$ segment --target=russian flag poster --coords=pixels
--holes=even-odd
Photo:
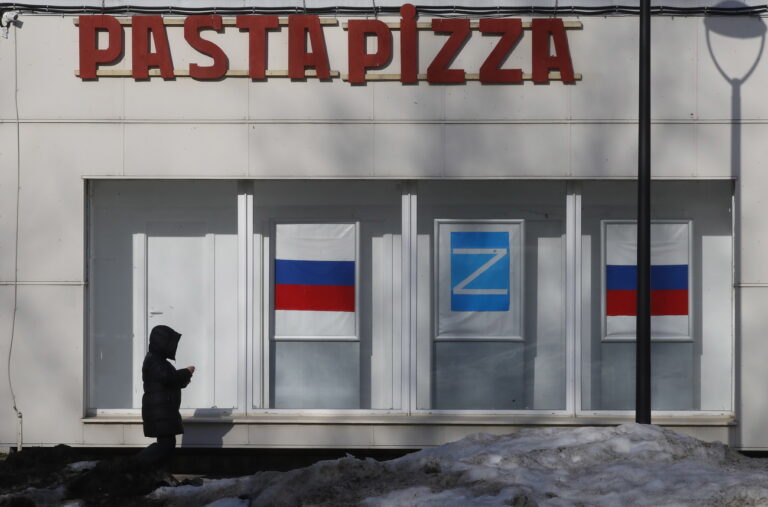
[[[690,258],[690,241],[691,225],[689,221],[675,222],[656,222],[651,224],[651,333],[654,339],[686,340],[691,338],[690,315],[690,291],[691,281]],[[604,299],[605,339],[634,339],[636,326],[637,269],[636,258],[636,222],[616,222],[604,221],[603,225],[604,241]]]
[[[274,291],[275,338],[300,338],[304,339],[333,337],[355,339],[357,334],[356,320],[357,236],[357,225],[353,223],[294,223],[290,224],[277,224],[275,230]]]

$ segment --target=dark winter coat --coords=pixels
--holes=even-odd
[[[174,359],[179,340],[181,335],[169,327],[161,325],[154,327],[150,335],[149,351],[144,360],[142,368],[142,376],[144,393],[142,400],[142,415],[144,435],[148,437],[170,436],[184,433],[179,410],[181,400],[181,389],[189,384],[192,374],[187,368],[176,370],[167,359]]]

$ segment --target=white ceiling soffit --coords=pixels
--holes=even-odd
[[[199,9],[268,8],[299,9],[297,10],[336,7],[367,8],[398,7],[405,3],[411,3],[417,6],[451,8],[460,6],[468,8],[519,7],[554,8],[567,10],[573,7],[639,7],[640,0],[458,0],[450,3],[445,0],[413,0],[409,2],[405,0],[182,0],[81,0],[45,0],[40,2],[31,1],[21,2],[0,1],[0,8],[15,6],[20,8],[31,7],[107,8],[134,7]],[[651,5],[657,7],[686,8],[730,8],[765,7],[768,3],[764,0],[652,0]]]

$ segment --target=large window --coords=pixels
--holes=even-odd
[[[651,239],[651,257],[652,409],[667,411],[731,411],[732,373],[732,277],[731,182],[655,182],[653,188]],[[585,410],[633,410],[635,402],[635,318],[636,274],[635,185],[628,182],[589,182],[582,185],[582,372],[581,387],[582,405]]]
[[[191,415],[222,411],[247,415],[271,412],[520,413],[536,411],[566,417],[581,413],[626,411],[634,409],[635,187],[631,182],[504,181],[210,181],[101,180],[89,182],[88,393],[91,412],[137,411],[142,395],[141,366],[152,326],[166,323],[183,334],[175,364],[197,366],[195,379],[183,395],[183,408]],[[654,411],[731,413],[733,372],[731,182],[654,182],[652,241],[652,374]]]

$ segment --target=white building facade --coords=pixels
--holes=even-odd
[[[212,2],[201,10],[196,2],[172,1],[156,12],[135,2],[62,2],[21,11],[0,45],[0,316],[0,444],[5,445],[143,446],[141,365],[152,326],[165,323],[182,333],[176,364],[198,368],[183,396],[184,445],[265,448],[413,448],[440,444],[477,431],[501,433],[532,425],[602,425],[634,421],[634,229],[637,159],[638,17],[602,2],[547,3],[495,2],[459,9],[427,3],[412,8],[393,2],[351,2],[358,10],[315,3]],[[768,307],[768,222],[764,220],[768,124],[768,65],[763,55],[766,23],[754,1],[737,14],[666,2],[653,18],[652,111],[652,242],[652,421],[744,449],[768,449],[766,380]]]

